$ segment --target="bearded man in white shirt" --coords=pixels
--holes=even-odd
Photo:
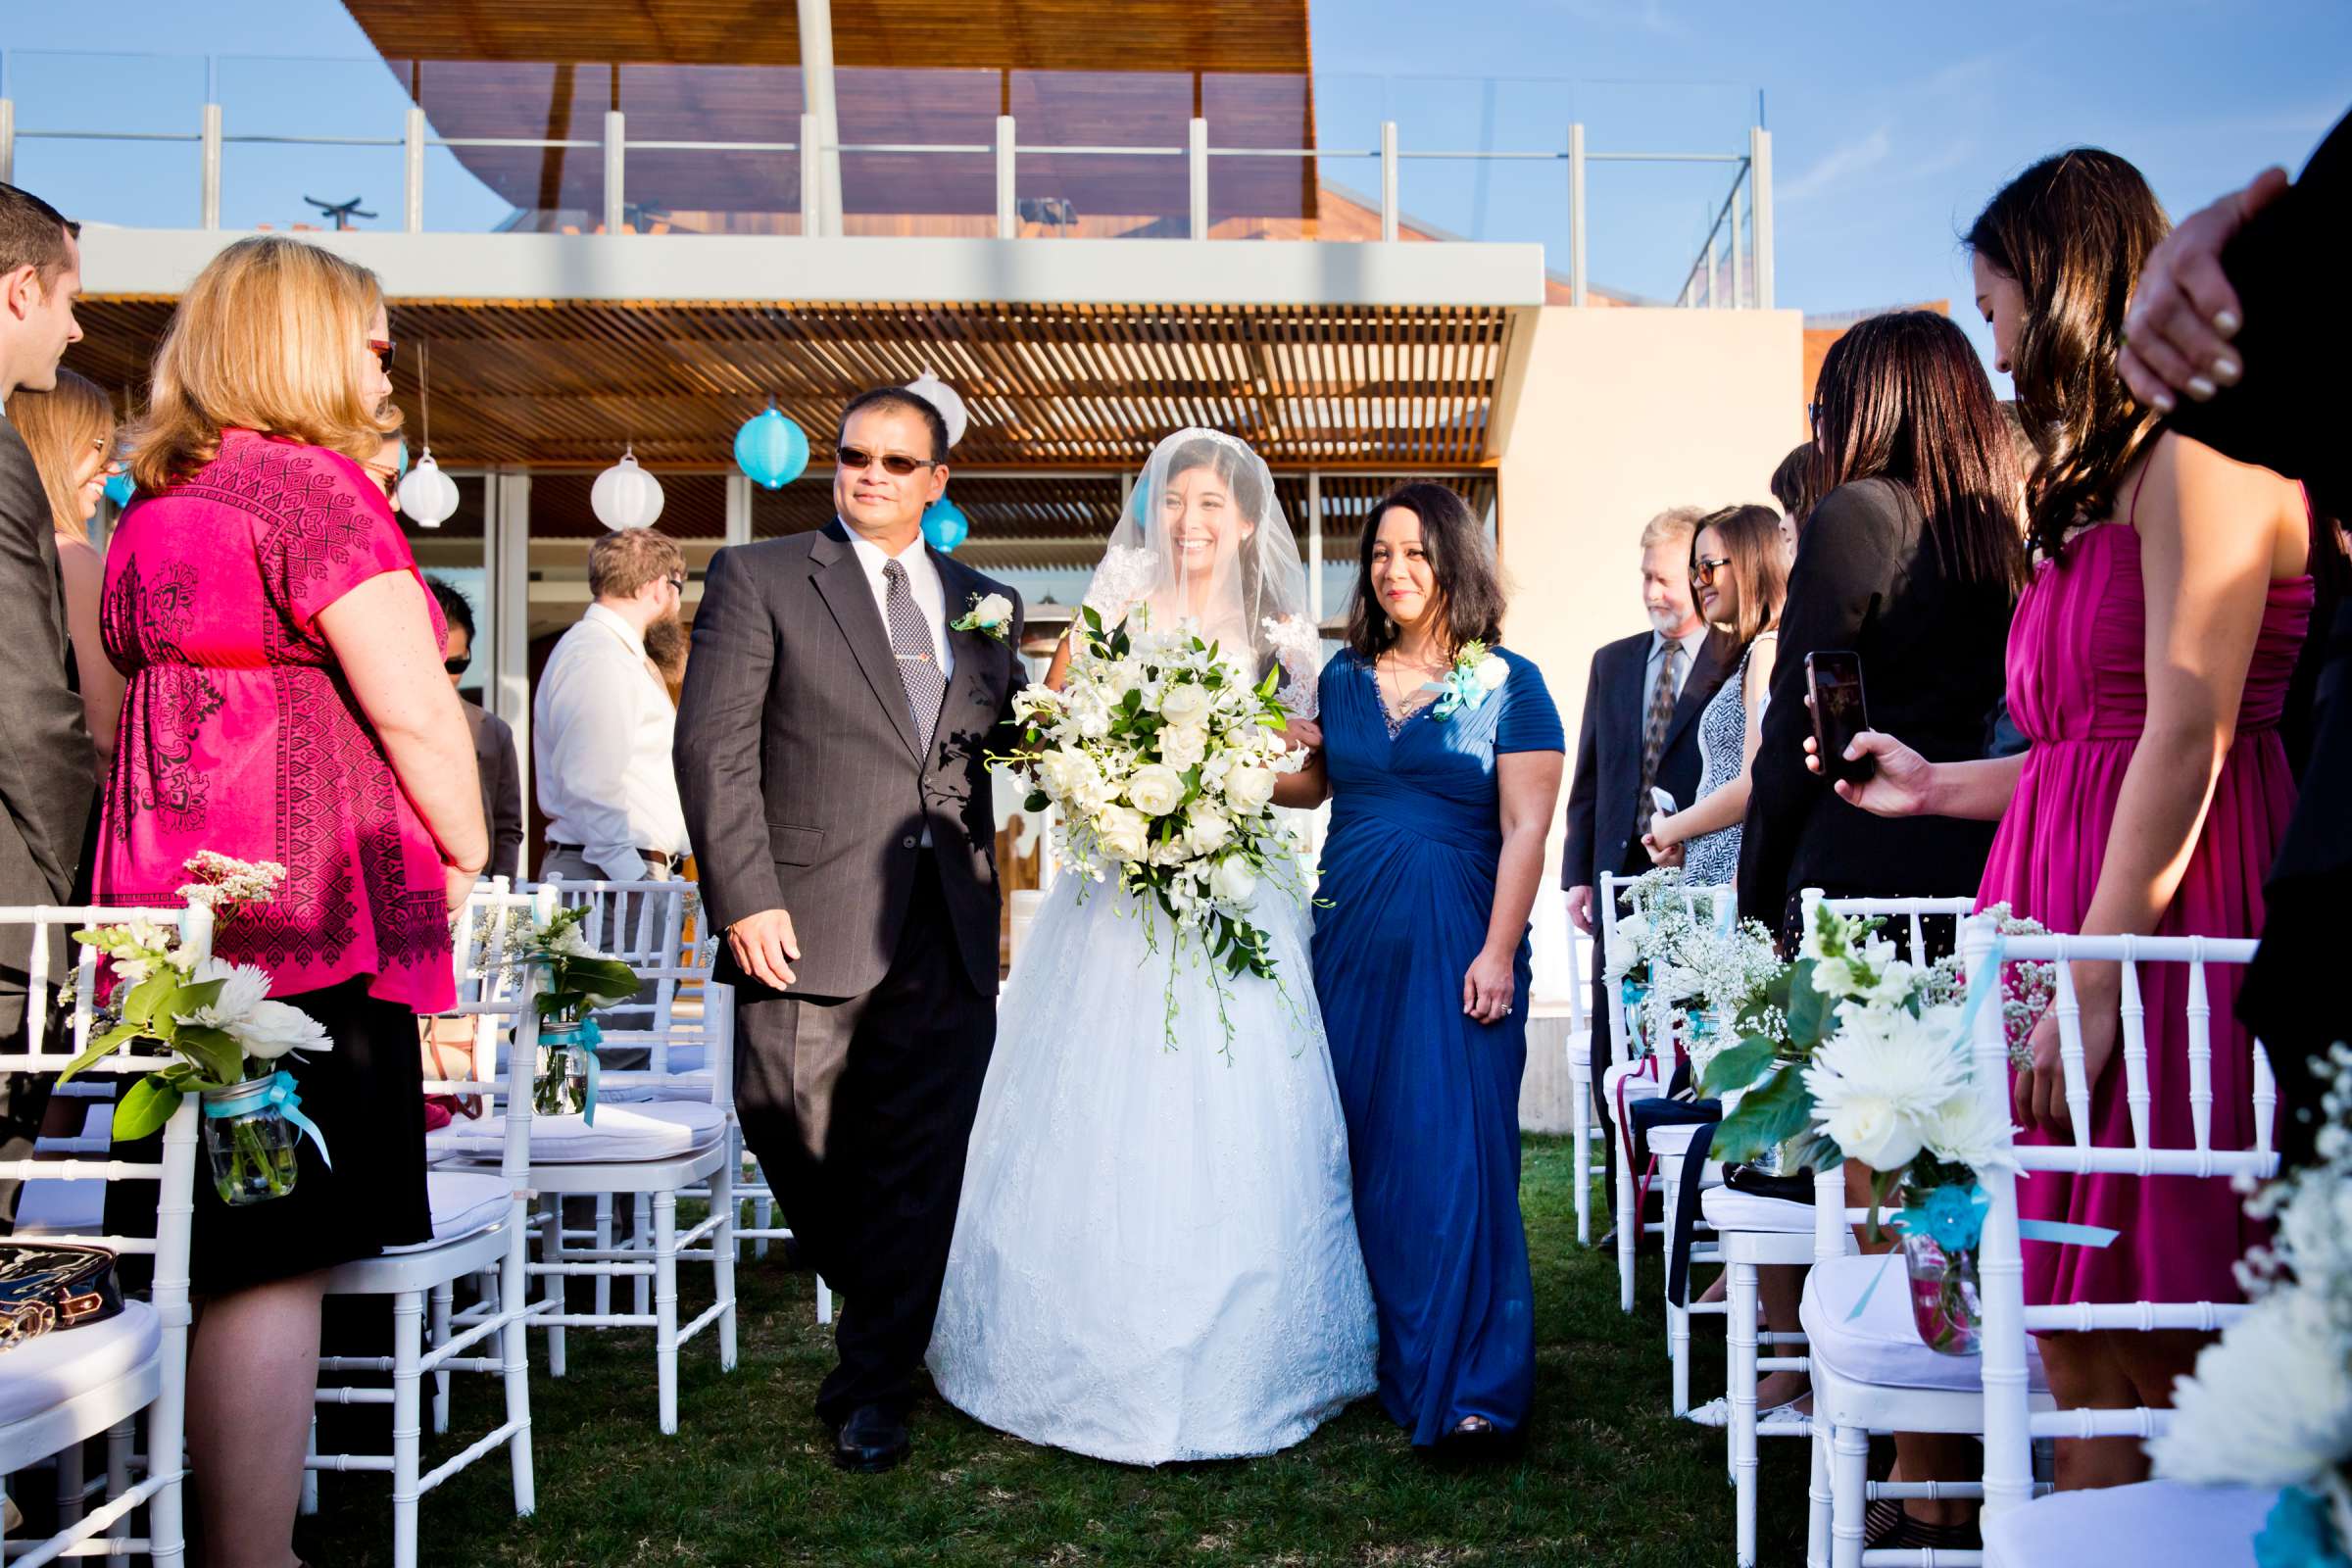
[[[590,549],[589,569],[593,603],[553,651],[537,685],[531,725],[537,799],[548,823],[542,879],[632,881],[670,878],[690,848],[671,760],[676,710],[647,655],[648,630],[678,620],[687,571],[674,542],[647,528],[605,533]]]

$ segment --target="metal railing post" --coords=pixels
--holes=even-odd
[[[1736,184],[1729,215],[1731,227],[1730,248],[1732,277],[1733,309],[1742,309],[1747,307],[1747,270],[1743,247],[1742,224]]]
[[[1587,165],[1585,127],[1582,122],[1574,122],[1569,126],[1570,245],[1571,303],[1579,308],[1587,305]]]
[[[404,134],[404,210],[403,226],[407,232],[421,232],[424,226],[424,163],[426,117],[421,107],[412,107],[407,111]]]
[[[604,233],[617,236],[625,226],[625,115],[619,110],[607,110],[604,122],[603,167],[604,178]]]
[[[1209,238],[1208,125],[1204,119],[1195,118],[1189,122],[1188,153],[1189,220],[1188,236],[1196,241]]]
[[[14,183],[15,110],[13,98],[0,95],[0,182]]]
[[[996,121],[995,156],[997,232],[1000,239],[1016,238],[1019,233],[1016,195],[1016,168],[1017,158],[1016,122],[1013,116],[999,116]]]
[[[1398,127],[1395,121],[1383,121],[1381,128],[1381,200],[1380,210],[1381,237],[1384,242],[1395,242],[1398,237],[1399,215]]]
[[[1749,175],[1751,182],[1753,268],[1755,298],[1759,309],[1774,309],[1774,239],[1771,148],[1770,132],[1759,126],[1751,127],[1749,139]]]
[[[208,102],[202,108],[200,169],[200,226],[207,230],[218,230],[220,226],[222,148],[222,107],[216,102]]]
[[[799,144],[802,233],[804,237],[813,237],[823,233],[821,153],[818,143],[817,121],[813,114],[805,113],[801,117]]]
[[[1307,582],[1310,618],[1319,628],[1324,618],[1325,605],[1323,563],[1323,521],[1319,469],[1310,469],[1307,476],[1306,519],[1307,523]]]
[[[1719,293],[1716,280],[1718,267],[1716,229],[1711,228],[1708,236],[1705,255],[1705,292],[1706,308],[1712,310],[1719,306]]]

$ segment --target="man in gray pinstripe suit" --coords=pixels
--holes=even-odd
[[[717,977],[738,986],[737,1101],[747,1140],[768,1174],[806,1260],[844,1295],[835,1367],[816,1400],[844,1469],[888,1470],[906,1454],[906,1416],[937,1308],[969,1135],[994,1040],[1000,908],[987,752],[1011,747],[1010,698],[1023,685],[1018,596],[923,543],[920,514],[946,489],[948,433],[939,409],[905,388],[879,388],[851,402],[837,438],[836,519],[821,530],[721,550],[709,567],[680,706],[673,759],[708,908],[726,933]],[[1012,606],[1003,622],[972,630],[954,626],[992,593]]]

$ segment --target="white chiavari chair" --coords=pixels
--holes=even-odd
[[[1577,931],[1567,916],[1564,890],[1549,884],[1540,891],[1532,912],[1533,973],[1530,1000],[1531,1019],[1566,1017],[1565,1055],[1569,1080],[1572,1141],[1576,1187],[1574,1196],[1578,1245],[1591,1246],[1592,1189],[1594,1172],[1592,1144],[1591,1054],[1593,1034],[1589,1006],[1592,937]]]
[[[1634,1309],[1637,1249],[1642,1234],[1663,1234],[1663,1225],[1647,1223],[1638,1201],[1639,1184],[1635,1148],[1626,1124],[1626,1109],[1633,1102],[1662,1094],[1664,1087],[1655,1058],[1638,1052],[1629,1032],[1635,1021],[1624,1006],[1623,984],[1612,979],[1603,986],[1609,1032],[1610,1064],[1603,1075],[1604,1117],[1617,1143],[1612,1200],[1621,1311],[1629,1313]],[[1616,941],[1624,887],[1635,879],[1604,871],[1596,889],[1603,961]]]
[[[189,1095],[164,1129],[160,1162],[116,1160],[108,1145],[0,1164],[0,1174],[24,1182],[17,1239],[101,1247],[153,1259],[148,1299],[125,1298],[121,1314],[95,1323],[56,1328],[0,1354],[0,1477],[51,1458],[56,1466],[57,1531],[44,1540],[5,1543],[6,1561],[30,1568],[65,1557],[144,1555],[160,1566],[185,1561],[182,1497],[190,1250],[199,1105]],[[209,944],[210,913],[202,909],[0,907],[0,925],[29,930],[24,1051],[0,1054],[0,1072],[30,1075],[62,1072],[88,1046],[98,956],[85,948],[70,966],[76,994],[68,1022],[51,1012],[54,956],[74,929],[136,918],[180,926],[185,942]],[[104,1187],[119,1180],[159,1183],[156,1235],[152,1239],[104,1234]],[[82,1445],[103,1433],[109,1438],[107,1470],[98,1506],[91,1508],[83,1480]],[[125,1048],[82,1070],[106,1078],[145,1075],[161,1062]],[[143,1410],[148,1416],[144,1473],[136,1483],[135,1421]],[[145,1537],[130,1535],[134,1515],[143,1506],[148,1519]],[[111,1129],[112,1103],[93,1099]]]
[[[500,1106],[495,1158],[477,1169],[432,1168],[426,1173],[433,1230],[432,1239],[340,1265],[328,1272],[327,1295],[387,1297],[392,1303],[393,1350],[390,1356],[322,1355],[321,1373],[389,1375],[389,1386],[334,1386],[322,1377],[318,1404],[390,1406],[389,1454],[318,1453],[316,1421],[302,1499],[303,1512],[317,1511],[318,1472],[377,1472],[391,1475],[394,1568],[414,1568],[418,1561],[420,1498],[477,1460],[504,1446],[508,1454],[516,1515],[527,1516],[536,1509],[525,1329],[533,1315],[526,1265],[531,1214],[532,1062],[537,1054],[536,970],[507,961],[508,917],[529,910],[529,898],[488,885],[471,896],[456,935],[457,1013],[474,1019],[478,1060],[491,1060],[498,1036],[509,1037],[505,1075],[490,1081],[427,1082],[425,1093],[468,1093]],[[434,1378],[435,1431],[447,1429],[447,1375],[459,1371],[496,1375],[501,1381],[504,1405],[501,1423],[428,1472],[422,1469],[423,1382]],[[483,1300],[453,1322],[448,1303],[456,1281],[480,1279]],[[424,1320],[428,1298],[434,1306],[429,1343]]]
[[[534,1119],[528,1184],[540,1197],[541,1256],[527,1270],[546,1285],[531,1321],[549,1331],[550,1375],[564,1375],[567,1329],[650,1328],[655,1332],[658,1424],[664,1435],[676,1433],[679,1348],[708,1329],[715,1329],[721,1371],[732,1371],[737,1359],[732,1116],[732,989],[710,982],[709,969],[678,942],[687,885],[673,882],[543,884],[521,902],[612,899],[625,909],[617,931],[583,925],[585,938],[630,962],[647,985],[636,1001],[601,1010],[617,1021],[605,1036],[606,1047],[642,1045],[653,1054],[647,1068],[603,1070],[594,1126],[578,1113]],[[625,1199],[648,1221],[623,1245],[569,1246],[562,1212],[565,1197]],[[444,1170],[478,1170],[503,1146],[504,1116],[455,1121],[432,1138]],[[566,1284],[573,1277],[607,1282],[626,1278],[638,1286],[634,1311],[613,1310],[608,1293],[590,1311],[570,1311]],[[680,1261],[707,1261],[712,1266],[715,1299],[690,1321],[680,1322],[677,1282]],[[672,1034],[681,993],[700,997],[701,1059],[677,1049]],[[710,1212],[682,1231],[676,1215],[681,1197],[707,1191]]]
[[[1899,1259],[1849,1258],[1817,1265],[1807,1285],[1803,1311],[1814,1375],[1816,1476],[1826,1464],[1830,1504],[1825,1541],[1818,1508],[1808,1554],[1837,1568],[1922,1562],[1917,1551],[1863,1552],[1864,1511],[1872,1495],[1982,1496],[1986,1528],[2000,1535],[2003,1516],[2023,1507],[2035,1492],[2033,1445],[2043,1439],[2152,1436],[2170,1412],[2148,1408],[2056,1410],[2047,1391],[2033,1336],[2094,1331],[2218,1330],[2246,1308],[2202,1300],[2024,1305],[2022,1250],[2014,1174],[1979,1173],[1991,1201],[1980,1253],[1983,1354],[1964,1357],[1933,1352],[1911,1332],[1908,1291],[1898,1278],[1871,1293],[1874,1270],[1900,1267]],[[2242,1074],[2254,1141],[2246,1148],[2215,1148],[2211,1118],[2217,1096],[2209,970],[2251,960],[2254,941],[2201,938],[1998,936],[1992,920],[1977,917],[1963,927],[1962,952],[1973,984],[1988,984],[1993,961],[2044,961],[2056,964],[2058,1025],[2073,1142],[2016,1146],[2024,1172],[2098,1173],[2129,1178],[2263,1179],[2275,1173],[2276,1084],[2258,1042]],[[2128,1146],[2096,1144],[2072,961],[2117,961],[2122,969],[2121,1022],[2116,1059],[2133,1129]],[[2184,1016],[2192,1137],[2187,1148],[2154,1144],[2144,980],[2152,969],[2184,965]],[[1866,1468],[1870,1433],[1895,1430],[1983,1436],[1985,1455],[1983,1483],[1872,1484]],[[1986,1004],[1975,1012],[1970,1043],[1977,1092],[2005,1110],[2010,1093],[2006,1037],[2000,1008]],[[1983,1553],[1938,1551],[1936,1565],[1980,1563]]]
[[[1728,1461],[1735,1492],[1737,1564],[1750,1568],[1757,1562],[1759,1437],[1809,1437],[1811,1420],[1792,1408],[1759,1416],[1756,1390],[1766,1372],[1809,1370],[1802,1332],[1776,1333],[1760,1326],[1759,1269],[1766,1266],[1802,1267],[1855,1250],[1850,1221],[1866,1211],[1847,1208],[1840,1169],[1817,1174],[1816,1201],[1810,1204],[1719,1187],[1702,1194],[1700,1210],[1717,1236],[1726,1270],[1727,1392],[1724,1399]],[[1825,899],[1819,890],[1807,889],[1801,896],[1804,923],[1809,930],[1817,906],[1844,916],[1885,918],[1900,955],[1916,964],[1931,962],[1936,950],[1930,945],[1930,921],[1954,923],[1936,930],[1937,937],[1954,935],[1956,923],[1974,913],[1974,898]]]

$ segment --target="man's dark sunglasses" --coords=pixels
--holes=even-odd
[[[446,673],[453,676],[463,675],[470,665],[470,656],[444,659],[443,665]]]
[[[865,469],[878,461],[887,472],[895,476],[907,476],[922,468],[937,466],[934,463],[895,453],[877,454],[859,448],[844,446],[837,451],[837,462],[841,467],[856,471]]]

